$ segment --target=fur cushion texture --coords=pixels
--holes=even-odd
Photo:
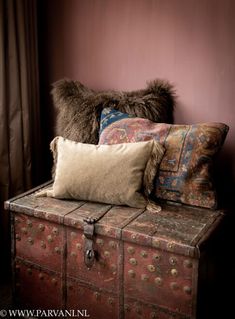
[[[99,120],[102,109],[106,107],[111,107],[125,113],[157,122],[173,123],[173,112],[175,104],[175,93],[171,84],[166,81],[158,79],[149,82],[145,89],[127,92],[117,91],[105,91],[97,92],[87,87],[78,81],[74,81],[67,79],[61,79],[53,84],[53,88],[51,92],[54,105],[57,111],[56,130],[56,134],[75,141],[84,143],[97,144],[99,136]]]
[[[56,168],[54,182],[52,188],[43,193],[36,196],[49,196],[61,199],[70,199],[85,200],[117,205],[127,205],[131,207],[144,208],[148,205],[148,197],[153,189],[153,184],[157,169],[164,153],[164,147],[159,143],[153,140],[145,142],[133,143],[126,143],[110,145],[96,145],[76,142],[60,137],[56,137],[50,144],[53,155]]]
[[[217,201],[216,190],[214,186],[212,170],[214,158],[223,144],[229,128],[226,124],[220,123],[202,123],[190,125],[174,125],[163,123],[155,123],[146,119],[134,117],[108,108],[103,110],[101,116],[100,135],[99,144],[109,144],[145,141],[150,139],[154,139],[162,144],[166,150],[160,165],[158,173],[156,177],[154,194],[156,198],[197,206],[216,209],[217,207]]]

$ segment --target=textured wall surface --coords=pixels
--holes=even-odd
[[[235,43],[234,39],[235,29],[235,0],[206,0],[202,1],[190,0],[79,0],[42,0],[39,5],[41,9],[39,16],[40,46],[41,54],[41,68],[42,100],[46,103],[50,101],[49,92],[51,83],[63,77],[76,79],[94,89],[109,89],[126,90],[137,89],[145,86],[146,81],[156,78],[165,78],[174,84],[178,97],[178,103],[175,113],[175,123],[183,123],[187,124],[210,121],[218,121],[226,123],[231,127],[223,149],[216,163],[215,176],[220,196],[223,200],[223,204],[233,206],[235,195],[235,121],[234,102],[235,80]]]

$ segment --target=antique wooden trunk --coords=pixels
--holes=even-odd
[[[79,201],[63,200],[35,196],[38,190],[49,186],[48,184],[5,202],[5,208],[11,212],[12,226],[12,262],[14,282],[14,299],[17,306],[26,309],[86,309],[90,317],[96,319],[129,319],[148,318],[169,319],[210,318],[206,296],[210,291],[213,270],[210,266],[209,259],[210,251],[222,223],[223,212],[189,207],[181,205],[164,204],[159,213],[138,209]],[[87,218],[96,218],[95,223],[83,220]]]

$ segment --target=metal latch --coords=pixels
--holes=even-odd
[[[87,269],[91,269],[92,265],[93,265],[95,260],[96,254],[93,248],[93,241],[94,235],[96,218],[85,218],[84,221],[85,222],[84,229],[85,240],[84,247],[84,259],[85,265],[89,268]]]

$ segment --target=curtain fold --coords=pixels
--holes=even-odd
[[[36,184],[40,178],[40,152],[41,148],[40,133],[39,79],[38,72],[37,26],[36,0],[0,0],[0,199],[1,211],[0,220],[1,242],[3,242],[9,234],[9,227],[8,216],[3,211],[3,204],[4,200],[21,193]]]

